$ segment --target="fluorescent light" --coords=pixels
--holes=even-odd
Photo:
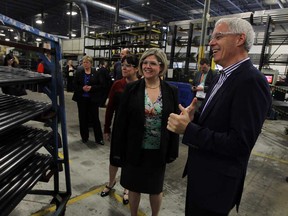
[[[95,34],[95,31],[91,31],[88,33],[92,34]]]
[[[0,37],[1,36],[5,37],[6,35],[4,33],[0,33]]]
[[[40,19],[39,19],[35,21],[37,22],[36,23],[41,25],[41,24],[45,23]]]
[[[40,41],[39,42],[43,40],[40,38],[36,38],[36,41]]]
[[[9,38],[5,38],[5,41],[10,41],[10,39]]]
[[[77,34],[73,33],[72,32],[71,37],[76,37],[76,35]]]
[[[17,40],[18,40],[18,36],[15,36],[14,39]]]
[[[74,16],[78,14],[76,11],[72,11],[72,16]],[[70,15],[70,11],[67,11],[66,14],[69,15]]]

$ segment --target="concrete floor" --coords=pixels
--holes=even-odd
[[[71,172],[72,196],[67,206],[66,213],[67,216],[100,216],[122,216],[129,215],[129,206],[122,205],[122,194],[123,190],[119,183],[119,171],[117,181],[112,194],[104,198],[100,197],[100,193],[107,182],[108,178],[109,152],[109,144],[107,141],[104,146],[96,145],[91,141],[86,144],[81,143],[78,126],[78,119],[76,103],[71,100],[73,94],[65,92],[66,101],[67,125]],[[266,120],[261,134],[252,153],[249,164],[241,206],[238,215],[234,208],[229,216],[288,216],[288,184],[285,180],[288,175],[288,135],[285,135],[284,128],[288,126],[288,120]],[[186,183],[186,179],[181,178],[183,169],[187,156],[187,147],[180,143],[180,151],[179,158],[174,162],[167,165],[164,187],[164,195],[160,215],[163,216],[180,216],[184,214]],[[35,195],[27,195],[11,214],[11,216],[22,216],[31,215],[35,216],[46,215],[53,215],[54,208],[50,205],[51,197]],[[140,205],[139,216],[151,215],[149,203],[148,195],[143,195]],[[52,188],[52,181],[48,183],[38,183],[34,188],[41,188],[45,189]],[[48,100],[45,96],[29,92],[28,97],[37,98],[40,100]],[[105,114],[105,108],[101,108],[100,113],[102,124]],[[43,123],[28,122],[36,126],[43,127]],[[91,131],[90,140],[94,137]],[[63,186],[63,180],[62,176],[61,181]]]

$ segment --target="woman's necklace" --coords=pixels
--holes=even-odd
[[[146,88],[153,89],[159,88],[160,85],[153,87],[149,87],[151,86],[146,85]]]
[[[150,82],[150,83],[145,80],[145,84],[146,88],[151,89],[156,89],[160,87],[160,80],[158,79],[159,80],[155,80],[155,82]],[[148,83],[153,85],[150,85],[152,86],[148,85]]]

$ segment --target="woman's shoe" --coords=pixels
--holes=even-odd
[[[104,145],[104,141],[102,140],[98,141],[96,141],[96,144],[103,145]]]
[[[126,205],[129,203],[128,192],[128,190],[124,190],[123,195],[123,204]]]
[[[112,190],[116,183],[115,181],[114,183],[111,187],[107,185],[106,185],[104,189],[101,193],[101,195],[100,193],[101,197],[105,197],[105,196],[109,195],[110,191]],[[108,189],[106,192],[105,189]]]

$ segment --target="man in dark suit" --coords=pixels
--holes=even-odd
[[[248,52],[253,44],[254,38],[254,32],[250,23],[240,18],[224,18],[217,21],[209,44],[213,53],[214,61],[223,67],[223,70],[218,77],[214,81],[198,111],[195,110],[197,98],[194,98],[192,102],[188,107],[184,108],[180,105],[181,115],[170,114],[167,129],[178,134],[183,134],[183,143],[189,146],[188,158],[185,169],[184,174],[188,176],[187,183],[186,206],[185,212],[186,216],[227,216],[232,208],[236,205],[238,211],[241,198],[249,157],[254,146],[263,124],[271,105],[271,98],[269,86],[266,79],[261,72],[254,67],[248,56]]]
[[[198,106],[200,106],[205,97],[210,85],[212,82],[216,74],[210,67],[210,63],[208,59],[207,58],[203,58],[200,60],[199,69],[200,69],[195,75],[192,84],[192,90],[197,98],[198,100]]]

